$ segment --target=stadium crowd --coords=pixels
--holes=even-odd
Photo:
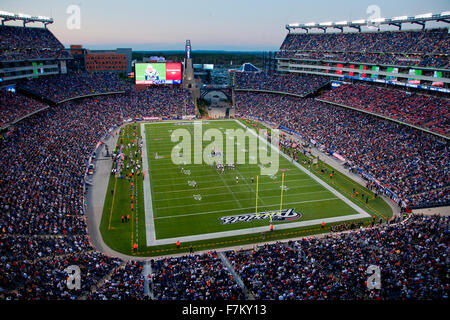
[[[450,100],[443,97],[430,96],[385,88],[365,85],[361,84],[347,84],[331,90],[319,98],[328,101],[353,107],[395,119],[439,133],[443,135],[450,136]]]
[[[227,256],[247,287],[252,291],[256,299],[269,300],[399,300],[448,299],[449,285],[448,281],[449,271],[449,218],[440,216],[427,216],[413,215],[405,223],[390,223],[379,225],[369,228],[330,235],[324,238],[304,238],[300,240],[259,246],[250,251],[227,251]],[[374,288],[368,290],[369,278],[368,268],[372,265],[379,267],[381,283],[379,289],[370,281]]]
[[[60,102],[72,98],[78,98],[88,95],[110,93],[122,93],[119,95],[115,95],[110,99],[106,98],[101,101],[107,104],[115,104],[115,108],[123,110],[123,115],[140,114],[146,116],[157,115],[164,116],[173,115],[194,114],[194,101],[188,90],[176,87],[170,88],[166,86],[148,88],[146,89],[137,89],[128,85],[121,81],[115,73],[77,73],[69,75],[60,75],[40,78],[35,80],[28,81],[24,81],[18,86],[39,96],[56,102]],[[4,98],[9,100],[9,96]]]
[[[235,300],[244,299],[242,288],[238,285],[233,277],[223,264],[216,252],[209,252],[207,253],[178,257],[160,259],[151,261],[153,273],[151,278],[152,282],[151,286],[155,299],[160,300]]]
[[[439,53],[446,54],[450,48],[450,42],[447,29],[444,28],[440,29],[428,29],[417,31],[410,30],[406,31],[361,32],[335,33],[289,33],[282,44],[280,50],[303,50],[357,52],[378,52],[401,53]]]
[[[78,299],[90,293],[92,287],[96,285],[110,273],[112,269],[121,264],[123,260],[108,257],[101,253],[94,251],[90,251],[54,257],[49,256],[31,261],[27,260],[7,262],[2,262],[0,266],[2,273],[0,276],[0,284],[3,292],[0,292],[0,297],[3,293],[3,299],[28,300]],[[80,269],[81,280],[79,289],[71,290],[67,286],[68,273],[64,270],[71,265],[77,265]]]
[[[0,90],[0,127],[10,123],[28,114],[43,108],[47,107],[47,105],[34,100],[22,95],[5,90]]]
[[[59,102],[68,99],[86,95],[115,92],[123,92],[127,87],[125,83],[121,81],[116,73],[89,73],[79,72],[81,73],[64,74],[42,77],[35,79],[22,81],[18,86],[37,95],[51,100],[55,102]]]
[[[311,143],[321,150],[330,154],[337,153],[347,160],[353,167],[357,167],[379,181],[382,187],[391,191],[411,208],[436,204],[444,205],[450,203],[450,179],[448,174],[450,167],[450,159],[448,155],[448,142],[440,140],[421,131],[356,111],[325,104],[310,98],[306,99],[272,94],[237,92],[235,96],[238,116],[257,118],[282,126],[299,133],[307,143]]]
[[[68,236],[62,235],[33,236],[25,235],[10,235],[3,232],[0,236],[0,250],[2,253],[1,260],[11,262],[25,260],[29,260],[31,261],[49,256],[60,256],[79,252],[93,250],[86,235],[72,235]]]
[[[127,262],[112,270],[110,277],[101,285],[95,291],[91,292],[87,298],[89,300],[146,300],[150,298],[150,295],[145,295],[144,278],[142,271],[143,267],[141,262],[126,261]]]
[[[82,182],[87,159],[98,140],[110,128],[128,118],[138,118],[144,115],[171,117],[173,112],[179,115],[183,108],[164,108],[175,101],[183,107],[184,99],[191,100],[182,89],[157,88],[109,96],[83,99],[63,104],[36,114],[22,121],[0,141],[1,162],[0,223],[0,295],[5,299],[146,299],[141,264],[108,257],[95,251],[88,240],[82,200],[83,194]],[[282,270],[291,254],[282,246],[274,246],[261,249],[258,254],[263,258],[247,261],[258,273],[242,267],[241,259],[254,259],[239,253],[227,254],[257,298],[283,299],[298,298],[359,298],[364,290],[365,272],[356,272],[348,266],[345,248],[360,239],[369,243],[392,245],[383,238],[385,234],[392,239],[412,239],[394,246],[401,251],[401,267],[414,263],[423,269],[416,275],[410,268],[405,275],[389,257],[381,257],[395,267],[386,269],[386,281],[381,293],[371,292],[367,299],[414,299],[430,297],[445,298],[447,288],[436,275],[443,272],[443,259],[449,259],[440,251],[447,250],[447,235],[438,226],[448,226],[448,221],[435,218],[412,218],[412,226],[362,230],[328,244],[322,240],[306,240],[299,246],[309,248],[306,264],[314,260],[323,265],[330,261],[323,251],[314,249],[338,246],[343,258],[329,267],[332,274],[352,284],[332,287],[335,278],[317,272],[311,273],[309,285],[301,270],[299,283],[293,287],[296,276]],[[352,111],[331,107],[312,100],[266,94],[237,93],[239,105],[249,105],[248,109],[240,111],[246,115],[268,119],[299,131],[330,150],[338,150],[346,157],[355,161],[365,169],[383,173],[396,173],[383,177],[392,189],[395,184],[416,189],[442,183],[448,187],[448,157],[437,141],[416,131]],[[149,284],[155,299],[242,299],[243,292],[216,254],[211,253],[152,261],[153,272]],[[81,291],[73,291],[66,288],[67,273],[63,270],[72,263],[81,267],[83,278]],[[414,154],[416,163],[412,166],[408,161],[410,154]],[[409,166],[416,176],[402,174]],[[268,265],[264,252],[274,257]],[[419,250],[430,250],[434,248],[426,257]],[[418,235],[424,242],[414,245]],[[358,254],[355,259],[360,256],[365,261],[370,256]],[[267,286],[257,286],[260,281],[267,281]],[[445,195],[437,197],[448,200],[448,188]],[[369,145],[363,141],[379,141]],[[420,202],[431,194],[426,192]],[[347,270],[343,276],[337,270]],[[274,274],[270,266],[277,266]],[[416,173],[418,166],[422,175]],[[265,280],[264,275],[273,275]],[[366,249],[357,252],[368,253]]]
[[[13,61],[34,59],[57,58],[69,58],[70,54],[64,50],[64,47],[58,39],[46,28],[34,28],[14,26],[8,26],[0,25],[0,61]]]
[[[450,47],[450,42],[447,29],[426,29],[418,31],[399,31],[336,33],[289,33],[284,40],[277,55],[280,58],[305,58],[349,62],[358,62],[412,66],[448,67],[448,59],[446,55]]]
[[[189,92],[180,88],[160,87],[138,90],[125,84],[114,74],[74,73],[21,81],[19,87],[55,102],[86,95],[116,92],[120,94],[74,100],[50,107],[17,123],[0,137],[0,299],[11,300],[72,299],[148,299],[150,295],[159,300],[187,299],[208,300],[233,300],[247,298],[246,294],[216,251],[148,261],[153,272],[144,279],[142,262],[125,261],[102,254],[91,245],[87,231],[83,182],[88,159],[100,138],[112,128],[130,119],[153,117],[171,119],[194,113],[194,102]],[[257,299],[448,299],[448,218],[413,216],[405,222],[334,234],[324,238],[307,238],[286,244],[269,244],[250,251],[227,251],[226,255],[245,284]],[[415,130],[354,111],[329,106],[314,100],[267,94],[235,93],[240,115],[263,119],[299,132],[310,142],[330,153],[335,151],[378,179],[413,206],[446,204],[450,201],[448,144]],[[289,34],[282,45],[280,55],[303,54],[336,58],[419,64],[426,66],[448,66],[447,52],[450,46],[447,33],[442,30],[422,31],[307,35]],[[423,96],[402,97],[395,92],[381,92],[388,100],[375,99],[376,91],[344,87],[325,96],[333,101],[343,101],[345,95],[355,96],[351,103],[382,113],[388,101],[407,100],[410,104],[406,110],[390,106],[389,113],[402,119],[448,133],[448,120],[437,119],[448,109],[448,102]],[[59,40],[47,28],[26,28],[1,25],[0,30],[0,61],[69,58],[68,54]],[[291,77],[275,74],[236,74],[239,88],[287,92],[304,95],[317,89],[327,82],[327,78],[312,76]],[[27,97],[0,90],[0,127],[46,106]],[[367,267],[372,264],[382,269],[382,290],[366,291]],[[67,287],[68,273],[64,270],[73,264],[81,268],[81,288],[75,291]],[[427,105],[426,113],[417,112],[420,105]],[[380,51],[393,52],[384,56]]]
[[[1,157],[0,162],[0,233],[0,294],[6,298],[21,299],[74,299],[89,294],[89,290],[118,266],[121,260],[109,258],[94,251],[88,240],[83,204],[83,184],[87,161],[99,139],[111,128],[122,123],[126,119],[147,116],[156,116],[168,118],[180,117],[184,111],[184,100],[187,100],[188,110],[193,111],[193,102],[187,92],[177,88],[163,87],[140,91],[129,91],[123,94],[77,100],[55,106],[35,114],[17,124],[4,135],[0,142]],[[65,282],[67,275],[63,270],[70,264],[82,264],[83,274],[87,274],[90,280],[84,282],[84,287],[77,293],[67,292]],[[139,285],[136,278],[129,278],[126,283],[119,283],[121,278],[117,275],[102,291],[97,297],[114,296],[115,288],[130,287],[129,295],[133,296]],[[138,268],[130,265],[128,269],[133,274],[138,274]]]
[[[280,92],[286,92],[302,96],[304,96],[320,88],[329,82],[329,78],[321,76],[303,75],[294,76],[279,74],[271,72],[235,72],[235,81],[236,89],[247,89]]]
[[[277,52],[277,58],[306,59],[346,63],[365,63],[383,65],[407,66],[443,68],[448,68],[449,62],[447,55],[404,54],[392,53],[349,52],[331,52],[309,51],[295,51],[289,50],[287,51],[281,51]]]
[[[144,116],[157,116],[161,117],[191,115],[195,114],[195,106],[193,97],[188,90],[176,87],[172,88],[164,87],[155,87],[144,90],[131,89],[127,91],[124,99],[128,100],[126,106],[128,106],[127,114],[132,114],[138,112]],[[111,103],[115,103],[112,100]]]

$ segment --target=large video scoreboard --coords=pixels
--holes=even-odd
[[[181,63],[135,63],[135,84],[147,84],[151,85],[166,84],[181,84],[182,70]]]

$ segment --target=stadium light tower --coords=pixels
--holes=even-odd
[[[54,22],[52,18],[47,17],[43,16],[32,16],[28,14],[20,13],[16,14],[0,10],[0,13],[1,25],[5,25],[5,22],[10,21],[14,21],[19,20],[23,22],[23,26],[25,27],[27,23],[35,22],[39,22],[43,23],[45,28],[46,28],[48,24],[50,24]]]
[[[407,20],[408,18],[408,16],[396,16],[398,17],[393,17],[390,22],[389,25],[395,26],[399,28],[400,31],[402,27],[402,23],[400,22]]]
[[[327,27],[330,27],[334,24],[330,21],[328,22],[319,23],[319,27],[318,28],[323,30],[325,34],[326,32]]]
[[[334,23],[332,27],[338,29],[342,32],[344,31],[344,27],[348,25],[348,22],[346,21],[339,21],[335,23]]]
[[[445,11],[447,12],[442,12],[440,15],[440,19],[436,20],[440,22],[450,23],[450,11]]]
[[[4,22],[12,20],[14,20],[15,15],[12,13],[4,11],[0,11],[0,16],[2,20],[2,25],[4,25]]]
[[[348,26],[351,28],[357,29],[360,33],[361,31],[361,26],[365,24],[367,20],[361,19],[359,20],[352,21],[350,25]]]
[[[450,23],[450,11],[443,11],[445,12],[435,14],[431,13],[420,14],[413,16],[398,16],[391,18],[387,18],[381,17],[368,20],[362,19],[352,21],[326,22],[318,23],[312,22],[303,24],[299,23],[286,24],[286,28],[289,32],[296,29],[303,29],[308,33],[309,30],[316,29],[325,30],[331,28],[335,28],[343,31],[344,27],[356,29],[361,32],[362,27],[367,26],[365,27],[371,28],[376,27],[379,31],[383,25],[397,26],[401,30],[403,24],[408,23],[421,25],[424,30],[426,26],[426,22],[433,21],[448,23]]]

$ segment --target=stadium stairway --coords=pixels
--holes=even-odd
[[[120,264],[120,265],[115,268],[114,268],[103,278],[101,280],[91,287],[90,291],[86,292],[85,293],[83,296],[79,297],[79,300],[87,300],[88,296],[93,293],[95,292],[104,285],[106,281],[110,280],[113,274],[121,267],[127,264],[126,263],[125,261]]]
[[[143,269],[144,283],[144,295],[149,296],[150,296],[151,300],[154,300],[153,287],[153,280],[152,282],[151,280],[149,284],[149,278],[151,279],[151,277],[150,277],[153,272],[152,273],[151,263],[148,259],[147,261],[145,261]],[[150,291],[150,286],[151,286],[151,290]]]
[[[255,298],[251,292],[244,284],[242,280],[239,275],[235,272],[235,270],[226,257],[223,252],[218,252],[218,256],[222,261],[224,265],[227,269],[233,276],[236,282],[241,288],[242,289],[245,296],[245,299],[250,300],[255,300]]]

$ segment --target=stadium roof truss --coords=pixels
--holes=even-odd
[[[24,27],[27,23],[34,22],[39,22],[43,23],[45,27],[49,24],[53,23],[54,22],[53,18],[46,17],[42,16],[33,16],[26,14],[20,13],[16,14],[4,11],[0,11],[0,15],[1,23],[3,26],[5,22],[10,21],[17,21],[15,20],[23,21],[23,25]]]
[[[439,14],[434,14],[430,13],[413,16],[400,16],[389,19],[385,18],[379,18],[368,20],[363,19],[352,21],[328,22],[318,23],[312,22],[303,24],[295,23],[287,24],[285,28],[289,31],[297,29],[304,29],[308,34],[309,30],[316,29],[323,30],[325,34],[327,29],[331,28],[338,29],[343,32],[345,27],[356,29],[361,33],[361,27],[365,26],[371,28],[379,28],[383,25],[397,26],[401,30],[403,24],[405,23],[421,25],[423,30],[425,28],[426,22],[432,21],[439,22],[450,23],[450,10]]]

